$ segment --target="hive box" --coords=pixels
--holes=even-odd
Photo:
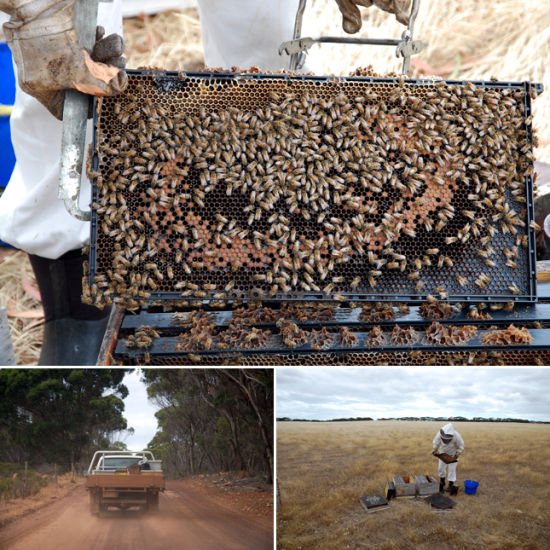
[[[396,497],[412,496],[416,496],[416,487],[415,482],[412,476],[403,476],[401,477],[395,477],[393,481],[395,488],[395,493]]]
[[[424,475],[420,475],[415,478],[416,493],[420,496],[434,495],[439,493],[439,483],[436,478],[430,475],[422,476]]]

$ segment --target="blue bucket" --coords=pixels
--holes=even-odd
[[[15,100],[15,80],[13,68],[11,51],[6,43],[0,42],[0,187],[5,187],[10,179],[15,163],[15,155],[12,146],[10,128],[10,112]]]
[[[471,480],[466,480],[465,483],[465,492],[466,494],[470,494],[472,495],[476,493],[479,482]]]

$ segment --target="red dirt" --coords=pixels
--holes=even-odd
[[[273,548],[273,498],[271,492],[244,490],[227,492],[219,488],[207,486],[196,479],[167,481],[167,490],[161,494],[159,512],[153,516],[132,511],[109,511],[102,517],[93,516],[88,510],[88,497],[84,487],[80,486],[63,498],[6,525],[0,531],[0,550],[58,550],[64,548],[87,550],[198,550],[204,549],[259,550]]]

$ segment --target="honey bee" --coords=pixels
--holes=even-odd
[[[522,292],[520,290],[515,283],[509,286],[508,287],[508,288],[512,294],[518,295]]]
[[[455,277],[459,285],[462,287],[466,286],[467,282],[467,279],[464,277],[458,274]]]

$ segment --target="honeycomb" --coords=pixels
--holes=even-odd
[[[242,355],[236,354],[228,356],[214,355],[206,356],[178,355],[152,356],[147,363],[129,359],[125,355],[117,354],[113,355],[113,362],[123,365],[143,364],[160,366],[165,365],[181,366],[190,365],[217,366],[221,365],[248,366],[299,366],[332,365],[336,366],[357,365],[377,365],[381,366],[390,365],[427,365],[502,366],[506,365],[529,366],[537,365],[544,366],[550,365],[550,351],[530,350],[501,350],[497,351],[482,351],[460,352],[445,351],[439,352],[420,351],[400,352],[375,352],[345,353],[287,354]]]
[[[114,302],[131,309],[155,299],[204,300],[312,299],[323,300],[423,300],[433,296],[443,300],[531,300],[535,298],[532,214],[532,150],[531,101],[535,88],[528,83],[463,83],[395,78],[349,78],[277,75],[187,74],[129,71],[129,85],[124,95],[97,101],[94,134],[92,239],[86,300],[100,306]]]

